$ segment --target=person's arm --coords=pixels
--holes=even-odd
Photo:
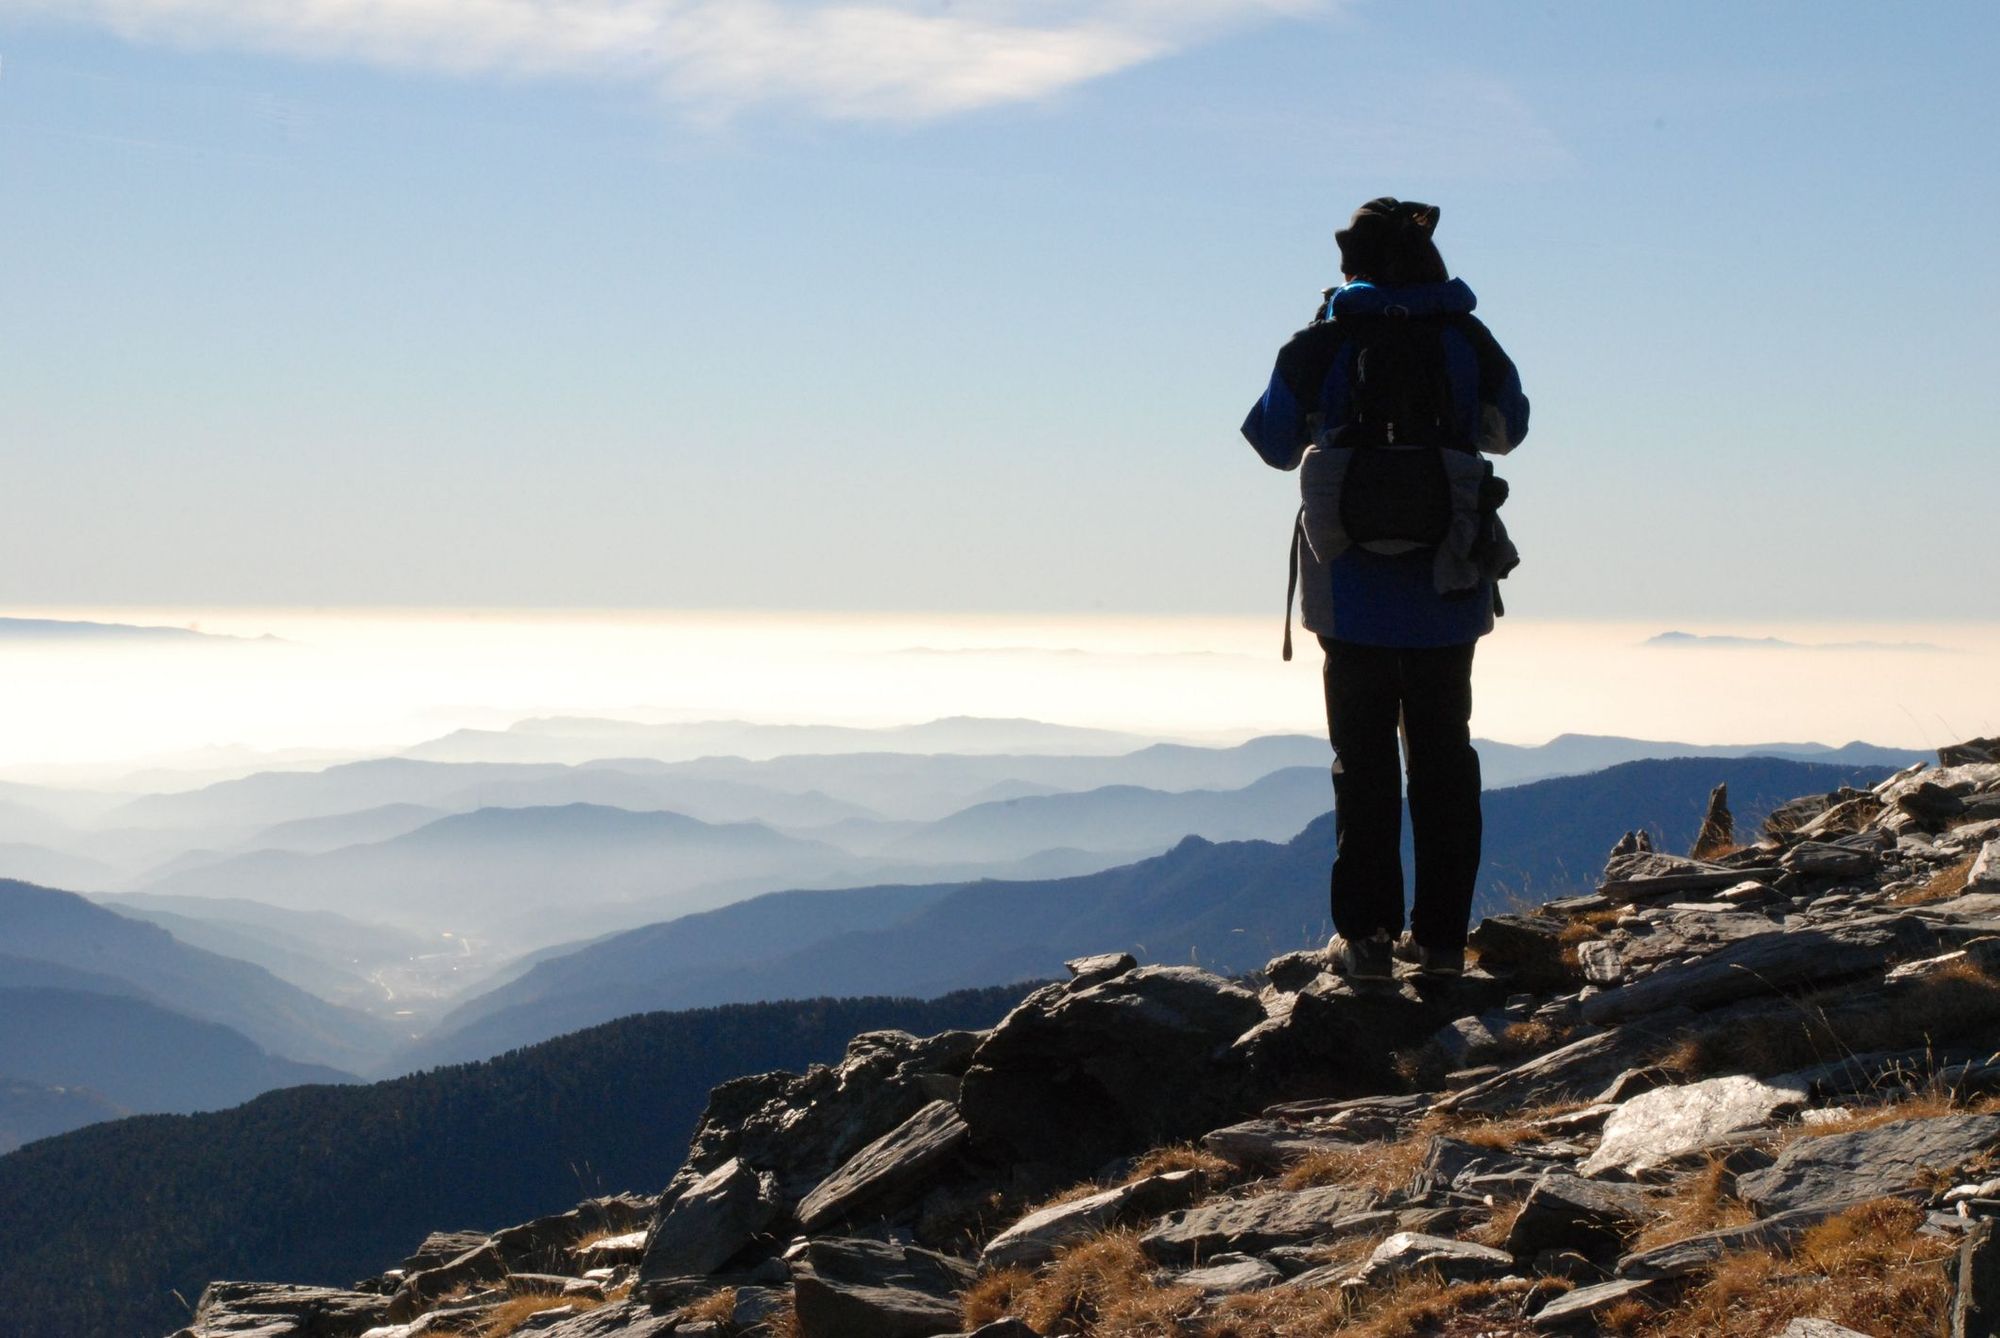
[[[1506,454],[1520,444],[1529,430],[1530,405],[1514,363],[1483,323],[1467,316],[1465,328],[1478,364],[1481,419],[1478,449],[1489,454]]]
[[[1331,324],[1313,326],[1296,334],[1280,351],[1267,388],[1242,425],[1242,433],[1264,461],[1275,468],[1286,470],[1297,468],[1311,439],[1310,415],[1318,410],[1321,395],[1339,340]]]

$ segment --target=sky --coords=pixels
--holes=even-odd
[[[1987,234],[2000,206],[1991,81],[2000,10],[1988,4],[1459,4],[1316,0],[0,0],[0,607],[507,607],[1276,618],[1293,492],[1236,435],[1277,349],[1335,275],[1331,233],[1360,200],[1387,193],[1441,204],[1440,248],[1518,364],[1535,407],[1531,437],[1504,466],[1523,563],[1507,593],[1517,616],[1675,626],[2000,619],[1990,514],[2000,479],[1991,325],[2000,279]]]

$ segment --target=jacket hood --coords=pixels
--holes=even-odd
[[[1455,278],[1443,283],[1390,287],[1364,282],[1353,282],[1337,289],[1330,300],[1328,314],[1336,318],[1343,315],[1375,315],[1397,313],[1418,316],[1460,315],[1472,312],[1476,306],[1476,296],[1464,280]]]

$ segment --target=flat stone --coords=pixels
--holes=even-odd
[[[1678,1277],[1707,1268],[1725,1256],[1752,1248],[1788,1248],[1797,1237],[1832,1214],[1827,1210],[1802,1209],[1774,1214],[1749,1224],[1699,1233],[1667,1244],[1621,1257],[1615,1271],[1621,1277],[1660,1279]]]
[[[1532,1323],[1537,1330],[1550,1331],[1593,1322],[1597,1312],[1629,1297],[1642,1294],[1657,1285],[1653,1279],[1623,1278],[1577,1288],[1554,1299],[1533,1316]]]
[[[1720,863],[1696,860],[1653,851],[1616,857],[1607,865],[1606,874],[1598,893],[1616,903],[1647,901],[1671,895],[1729,888],[1747,879],[1772,880],[1782,871],[1775,868],[1734,868]]]
[[[1417,1270],[1432,1271],[1448,1282],[1470,1282],[1500,1276],[1514,1269],[1514,1258],[1505,1251],[1447,1237],[1400,1231],[1378,1245],[1356,1278],[1368,1284],[1378,1284]]]
[[[1662,967],[1650,975],[1587,1000],[1581,1008],[1586,1021],[1599,1024],[1615,1022],[1676,1006],[1702,1009],[1755,996],[1787,992],[1797,988],[1881,971],[1891,955],[1918,945],[1933,946],[1936,940],[1915,916],[1895,916],[1810,930],[1776,931],[1746,937],[1689,964]]]
[[[1798,1140],[1785,1150],[1773,1166],[1738,1178],[1736,1195],[1763,1216],[1798,1210],[1831,1212],[1878,1197],[1927,1195],[1927,1187],[2000,1143],[2000,1115],[1959,1115],[1906,1120],[1859,1131]]]
[[[687,1334],[687,1328],[677,1325],[671,1311],[656,1312],[643,1303],[628,1302],[608,1305],[584,1312],[542,1331],[541,1338],[661,1338],[669,1334]]]
[[[1776,1338],[1872,1338],[1869,1335],[1828,1320],[1809,1318],[1795,1318],[1776,1334]]]
[[[261,1326],[291,1324],[297,1333],[315,1338],[351,1338],[388,1320],[388,1297],[330,1288],[270,1283],[214,1282],[205,1288],[196,1306],[194,1328],[198,1331],[246,1335]]]
[[[1569,1174],[1556,1173],[1543,1176],[1530,1190],[1505,1240],[1505,1249],[1516,1258],[1531,1258],[1545,1250],[1573,1250],[1590,1257],[1617,1253],[1648,1213],[1642,1193],[1629,1187],[1594,1183]]]
[[[1365,1191],[1341,1186],[1326,1186],[1294,1190],[1276,1190],[1248,1198],[1213,1201],[1176,1213],[1143,1234],[1139,1243],[1147,1255],[1159,1263],[1182,1264],[1226,1251],[1249,1252],[1373,1229],[1394,1218],[1389,1214],[1373,1214],[1374,1197]]]
[[[953,1104],[938,1100],[921,1109],[902,1124],[860,1150],[816,1188],[799,1205],[796,1212],[801,1228],[810,1234],[873,1208],[890,1210],[901,1205],[964,1147],[970,1132]]]
[[[1126,1221],[1156,1217],[1189,1204],[1201,1194],[1201,1177],[1194,1171],[1176,1171],[1153,1176],[1080,1199],[1054,1205],[1026,1215],[986,1244],[980,1259],[982,1270],[1008,1266],[1031,1266],[1052,1259],[1060,1247]]]
[[[647,1238],[639,1276],[643,1280],[707,1275],[719,1268],[776,1220],[781,1210],[775,1175],[755,1170],[734,1157],[700,1179],[664,1205]]]
[[[1207,1265],[1178,1275],[1174,1280],[1177,1284],[1196,1287],[1209,1296],[1238,1293],[1261,1289],[1282,1281],[1284,1276],[1278,1269],[1260,1259],[1241,1254],[1226,1254],[1216,1258]]]
[[[400,1268],[406,1274],[425,1270],[448,1262],[487,1242],[490,1233],[474,1231],[439,1231],[430,1233],[415,1251],[401,1263]]]
[[[1832,843],[1808,840],[1788,849],[1781,861],[1783,868],[1789,872],[1816,877],[1845,878],[1859,878],[1874,872],[1879,867],[1880,859],[1874,852]]]
[[[1640,1022],[1589,1035],[1527,1061],[1499,1075],[1439,1099],[1437,1106],[1440,1110],[1487,1114],[1503,1114],[1549,1102],[1594,1097],[1610,1080],[1659,1048],[1666,1035],[1689,1015],[1669,1010]]]
[[[1579,1168],[1586,1177],[1616,1172],[1638,1176],[1691,1151],[1699,1150],[1739,1131],[1764,1127],[1778,1114],[1803,1104],[1808,1094],[1803,1086],[1777,1085],[1745,1076],[1727,1076],[1684,1085],[1659,1087],[1626,1100],[1605,1122],[1599,1147]]]
[[[975,1270],[959,1260],[934,1252],[875,1241],[836,1238],[809,1241],[795,1260],[793,1275],[800,1338],[930,1338],[958,1330],[958,1294],[974,1282]]]
[[[1623,978],[1625,969],[1621,953],[1617,945],[1605,939],[1587,940],[1577,946],[1577,955],[1586,980],[1600,986],[1615,984]]]
[[[1323,1119],[1301,1119],[1269,1114],[1203,1134],[1201,1146],[1235,1165],[1255,1169],[1275,1169],[1290,1165],[1310,1153],[1334,1146],[1353,1146],[1356,1140],[1340,1123]]]
[[[1138,960],[1129,953],[1120,952],[1093,955],[1070,960],[1064,963],[1072,978],[1072,984],[1080,988],[1099,983],[1136,968]]]

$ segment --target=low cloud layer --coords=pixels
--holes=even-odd
[[[656,85],[671,99],[704,113],[725,113],[761,103],[790,104],[840,119],[921,119],[1038,98],[1173,53],[1232,27],[1324,7],[1324,0],[874,0],[868,3],[815,3],[811,0],[0,0],[0,15],[28,15],[96,27],[139,42],[271,52],[308,58],[457,73],[618,79]]]

